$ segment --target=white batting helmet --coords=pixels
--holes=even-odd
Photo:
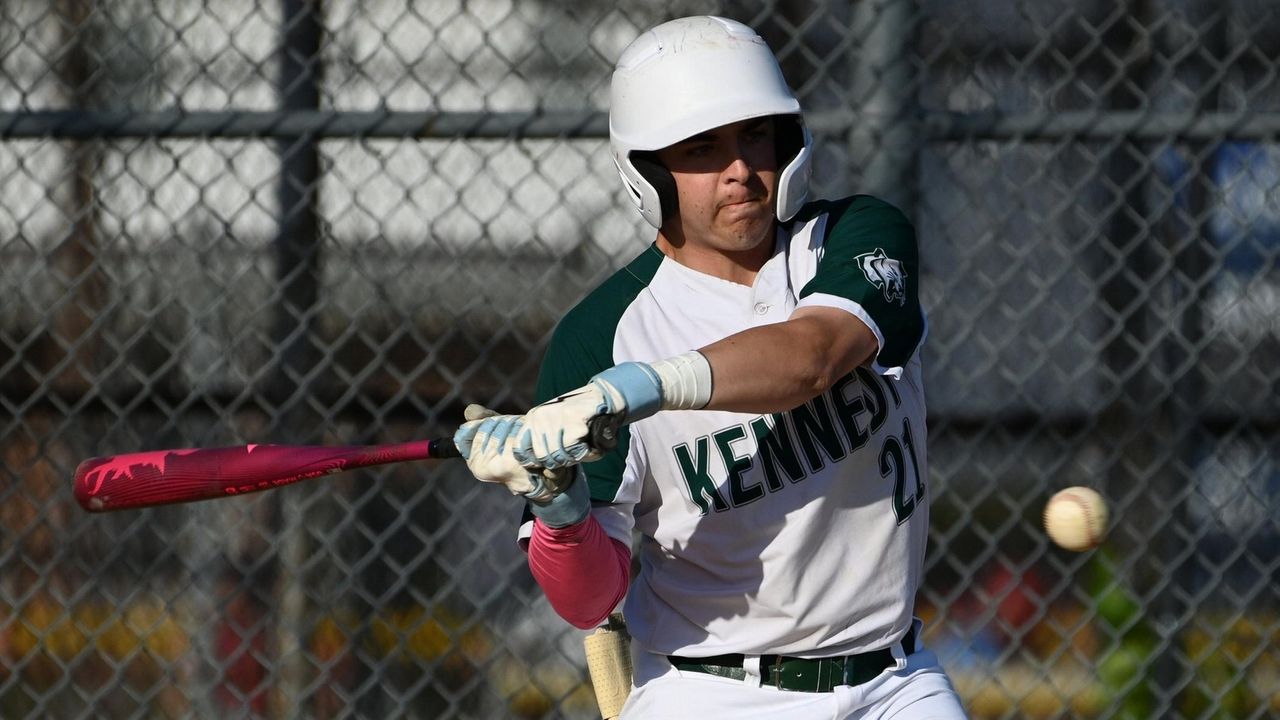
[[[657,229],[676,209],[675,181],[665,169],[644,155],[720,126],[757,117],[779,116],[777,133],[779,146],[776,217],[783,222],[797,214],[808,193],[812,138],[802,119],[800,106],[783,77],[776,58],[759,35],[745,24],[719,17],[701,16],[678,19],[656,26],[632,42],[621,54],[612,77],[610,112],[610,142],[614,158],[627,191],[646,220]]]

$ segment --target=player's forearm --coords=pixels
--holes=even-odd
[[[829,307],[803,307],[785,322],[744,331],[698,350],[652,362],[623,362],[598,373],[584,386],[539,405],[526,413],[514,458],[523,465],[554,469],[571,466],[600,456],[589,444],[591,419],[603,415],[620,415],[631,424],[661,411],[710,409],[768,413],[790,410],[829,389],[836,381],[870,358],[878,344],[871,328],[847,311]]]
[[[713,390],[707,409],[768,413],[789,410],[826,391],[833,383],[870,357],[875,348],[875,336],[859,322],[808,314],[803,314],[785,322],[754,328],[735,334],[701,349],[712,368]],[[837,328],[836,322],[842,322],[847,327]]]
[[[556,613],[578,628],[586,629],[599,625],[624,597],[628,587],[630,566],[630,550],[626,545],[610,538],[596,519],[589,516],[584,521],[568,527],[553,529],[540,522],[535,522],[528,549],[528,560],[531,571]]]

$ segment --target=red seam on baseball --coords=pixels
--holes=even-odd
[[[1089,503],[1086,498],[1074,491],[1064,491],[1063,496],[1065,499],[1069,499],[1079,507],[1085,517],[1087,538],[1089,544],[1096,546],[1100,541],[1099,535],[1094,533],[1094,517],[1090,510]]]

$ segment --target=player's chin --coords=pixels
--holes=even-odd
[[[773,215],[766,215],[762,217],[739,220],[729,225],[722,234],[726,241],[735,250],[742,251],[754,249],[764,242],[772,239]]]

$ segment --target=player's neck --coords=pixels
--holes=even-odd
[[[658,249],[673,260],[696,271],[738,284],[751,287],[760,268],[772,257],[774,246],[774,233],[770,233],[753,247],[743,250],[727,250],[705,243],[689,242],[681,238],[673,239],[660,230],[656,242]]]

